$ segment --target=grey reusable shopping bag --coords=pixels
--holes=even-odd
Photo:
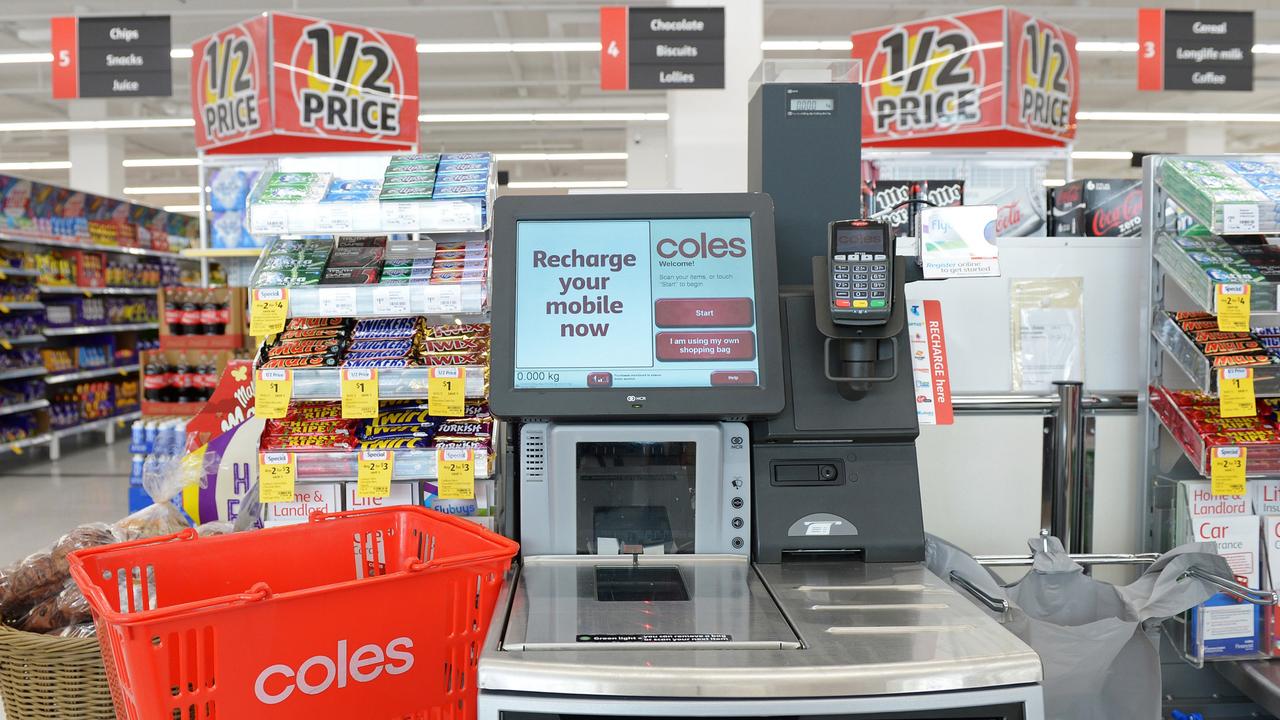
[[[1233,577],[1227,562],[1213,552],[1213,543],[1194,543],[1181,546],[1161,556],[1133,583],[1120,587],[1090,577],[1066,553],[1057,537],[1029,539],[1033,560],[1032,569],[1021,579],[1008,587],[966,552],[934,536],[926,537],[926,564],[931,571],[947,581],[953,571],[992,596],[1008,600],[1012,608],[1000,622],[1037,652],[1042,660],[1046,717],[1050,720],[1113,720],[1154,719],[1160,716],[1161,679],[1158,650],[1159,622],[1184,611],[1211,597],[1218,590],[1196,578],[1177,579],[1192,566],[1224,578]]]

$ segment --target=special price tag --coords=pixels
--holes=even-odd
[[[341,372],[341,413],[343,418],[376,418],[379,412],[378,371],[374,368],[343,368]]]
[[[1211,496],[1218,496],[1223,495],[1232,496],[1246,495],[1246,466],[1247,448],[1238,446],[1222,446],[1213,448],[1211,459]]]
[[[253,291],[250,313],[250,334],[256,337],[260,337],[283,332],[288,313],[288,288],[260,288]]]
[[[464,370],[459,367],[432,367],[429,374],[428,387],[428,411],[430,415],[440,417],[461,417],[465,415],[465,381]]]
[[[358,498],[384,498],[390,496],[394,464],[394,453],[390,450],[381,449],[377,450],[362,450],[359,454],[357,470],[357,483],[356,494]]]
[[[1228,332],[1248,332],[1250,328],[1250,302],[1251,286],[1246,284],[1230,283],[1216,284],[1216,305],[1218,330]]]
[[[442,499],[475,499],[475,454],[473,449],[465,448],[438,448],[437,453],[437,476],[438,496]]]
[[[284,418],[287,414],[292,395],[292,370],[287,368],[260,369],[257,373],[254,391],[255,395],[255,413],[259,418],[270,419]]]
[[[268,452],[259,454],[259,493],[261,502],[291,502],[295,499],[296,465],[294,453],[284,452]]]
[[[1254,388],[1254,376],[1252,368],[1219,368],[1218,373],[1218,385],[1220,412],[1223,418],[1244,417],[1251,417],[1257,414],[1256,398]]]

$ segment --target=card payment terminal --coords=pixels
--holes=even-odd
[[[883,323],[889,318],[892,306],[894,245],[891,230],[887,224],[865,219],[836,220],[829,224],[828,256],[830,265],[830,291],[832,320],[837,324],[854,324],[859,325]]]

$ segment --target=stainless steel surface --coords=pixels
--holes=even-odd
[[[801,645],[745,556],[707,555],[617,556],[540,556],[526,559],[513,602],[513,611],[502,646],[509,650],[544,650],[609,651],[653,647],[653,642],[578,642],[586,636],[699,635],[727,638],[670,644],[674,650],[741,649],[795,649]],[[688,593],[688,601],[611,601],[597,599],[596,568],[678,568]]]
[[[1045,457],[1042,475],[1041,530],[1059,538],[1068,551],[1077,549],[1079,528],[1077,518],[1081,502],[1075,497],[1080,491],[1080,481],[1083,471],[1083,455],[1081,402],[1082,386],[1079,382],[1056,382],[1059,404],[1052,426],[1050,451]]]
[[[1177,577],[1178,581],[1193,577],[1211,584],[1228,593],[1238,596],[1248,603],[1265,606],[1275,606],[1280,599],[1280,593],[1268,590],[1255,590],[1227,578],[1223,578],[1196,567],[1192,567]]]
[[[949,579],[971,595],[993,612],[1004,613],[1010,611],[1011,605],[1007,599],[994,596],[988,593],[970,581],[958,572],[953,570],[949,575]]]
[[[953,397],[953,409],[958,414],[1052,414],[1059,405],[1058,394],[1002,394],[958,394]],[[1137,394],[1131,392],[1101,392],[1082,397],[1081,404],[1085,411],[1091,413],[1121,413],[1130,414],[1136,411],[1138,404]]]
[[[656,644],[643,649],[592,649],[516,650],[505,646],[502,638],[514,628],[529,627],[530,607],[523,579],[517,580],[505,633],[495,628],[479,662],[479,685],[482,691],[655,698],[811,698],[937,692],[1040,683],[1042,670],[1036,653],[920,564],[866,564],[855,561],[814,561],[752,566],[803,645],[797,649],[735,649],[679,650]],[[594,565],[600,559],[584,557],[564,560]]]
[[[1160,556],[1154,553],[1132,554],[1078,554],[1074,553],[1070,555],[1072,560],[1081,565],[1143,565],[1152,563]],[[985,566],[1029,566],[1034,562],[1031,555],[979,555],[974,557],[981,564]]]

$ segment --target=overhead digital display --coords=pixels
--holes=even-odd
[[[516,222],[514,389],[689,388],[759,385],[755,274],[749,218],[604,220],[523,220]]]

